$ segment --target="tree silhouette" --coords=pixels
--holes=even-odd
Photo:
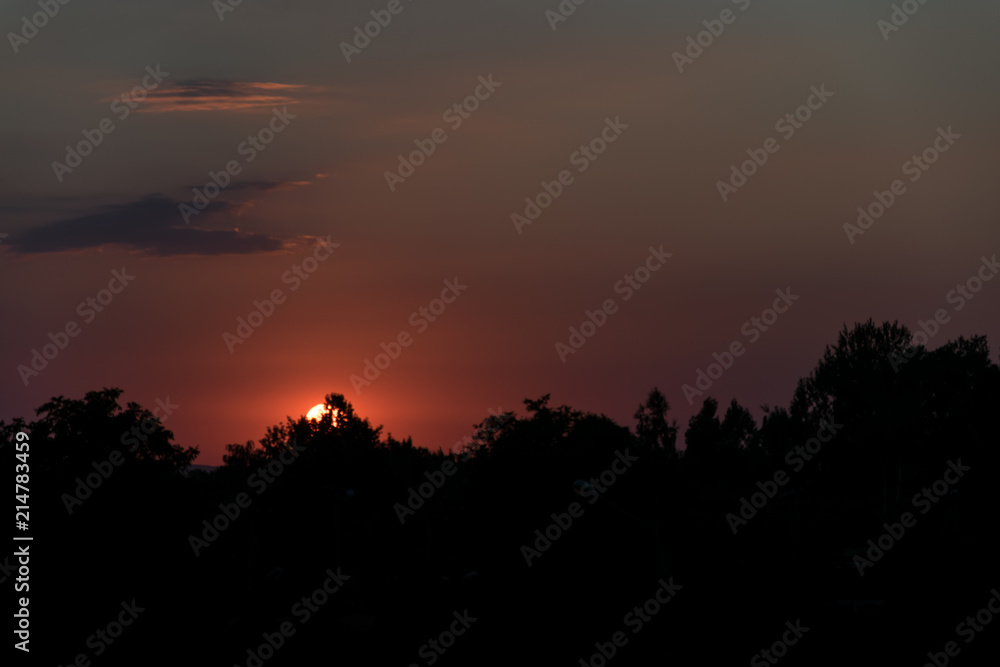
[[[690,419],[685,434],[685,461],[701,463],[712,461],[716,456],[722,436],[721,424],[717,416],[718,403],[714,398],[708,397],[703,402],[701,409]]]
[[[605,415],[551,404],[550,394],[524,401],[524,411],[491,415],[476,425],[461,452],[433,451],[393,437],[360,416],[342,394],[326,395],[327,413],[317,420],[289,416],[255,441],[227,445],[223,467],[207,474],[188,471],[198,449],[180,447],[153,414],[133,402],[121,407],[119,388],[88,392],[80,401],[56,396],[38,408],[35,421],[0,422],[0,451],[12,457],[18,430],[31,434],[32,517],[51,529],[44,572],[65,599],[85,599],[96,609],[110,609],[140,593],[152,597],[157,631],[218,647],[205,661],[226,664],[286,620],[290,602],[315,589],[327,568],[342,566],[353,578],[268,665],[293,664],[335,642],[350,652],[342,664],[403,663],[454,609],[487,609],[493,617],[456,644],[455,664],[473,664],[476,654],[498,657],[497,648],[513,631],[540,646],[546,661],[565,661],[567,642],[588,647],[621,620],[621,612],[650,597],[651,574],[692,582],[618,659],[646,665],[686,646],[705,659],[744,660],[792,613],[808,614],[845,645],[796,647],[804,663],[850,662],[849,649],[867,641],[881,647],[880,660],[898,650],[894,637],[938,632],[971,607],[954,591],[983,591],[996,584],[992,526],[1000,506],[995,490],[1000,461],[995,419],[1000,402],[1000,372],[983,337],[959,338],[932,350],[915,345],[905,326],[867,322],[842,329],[810,374],[796,384],[788,406],[766,407],[760,425],[734,398],[724,409],[708,396],[685,428],[682,452],[665,396],[655,386],[637,407],[634,433]],[[959,462],[972,470],[948,488],[862,580],[852,561],[907,511],[917,514],[912,499]],[[93,616],[50,604],[68,629],[48,647],[63,661],[94,628]],[[214,522],[219,535],[196,559],[187,540]],[[886,612],[866,618],[852,609],[861,600],[886,600]],[[817,439],[824,421],[839,427],[808,460],[799,458]],[[948,580],[948,586],[916,590],[911,583],[931,576]],[[68,514],[60,498],[78,492],[85,508]],[[104,461],[116,451],[127,461],[110,476]],[[185,658],[167,643],[158,648],[171,665]],[[525,543],[541,549],[530,567],[519,554]],[[132,659],[123,643],[108,654],[108,661]],[[361,617],[372,618],[377,631],[356,630]],[[239,495],[251,499],[233,519]],[[724,623],[727,642],[716,641]],[[595,621],[591,608],[608,612]]]
[[[668,423],[667,418],[669,404],[664,396],[655,386],[650,392],[645,403],[640,404],[634,416],[637,422],[636,433],[641,443],[651,449],[659,449],[664,451],[671,457],[676,456],[676,439],[678,431],[676,421]]]
[[[736,399],[732,399],[720,425],[721,446],[730,456],[742,450],[756,447],[758,439],[758,432],[756,423],[749,411],[745,408],[739,405]]]
[[[159,419],[150,411],[131,401],[124,409],[118,402],[122,389],[106,388],[99,391],[88,391],[82,399],[68,399],[62,396],[54,397],[36,410],[37,419],[29,424],[19,419],[13,424],[3,426],[5,440],[11,437],[16,430],[25,429],[30,433],[32,440],[43,444],[37,448],[35,463],[50,469],[70,470],[86,466],[92,461],[107,459],[113,451],[119,451],[126,461],[167,472],[184,471],[198,456],[198,447],[184,448],[173,442],[173,433],[163,427]]]

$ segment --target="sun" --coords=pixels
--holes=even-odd
[[[337,423],[338,410],[335,408],[331,412],[323,402],[310,408],[306,414],[306,418],[309,420],[321,421],[326,414],[330,413],[332,418],[331,421],[335,427]]]
[[[312,407],[306,414],[306,418],[310,420],[318,420],[322,419],[323,415],[327,413],[327,408],[325,404],[321,403]]]

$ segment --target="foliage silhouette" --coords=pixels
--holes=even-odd
[[[804,641],[797,652],[804,664],[920,661],[929,646],[900,649],[893,637],[941,634],[994,584],[996,550],[988,526],[996,525],[998,452],[995,418],[1000,401],[1000,372],[983,337],[951,341],[934,350],[911,346],[911,333],[900,324],[867,322],[843,329],[810,374],[797,383],[787,407],[764,407],[761,423],[733,399],[721,416],[717,400],[708,397],[686,426],[681,450],[665,396],[654,386],[635,413],[635,432],[604,415],[550,404],[550,394],[524,401],[524,413],[504,412],[475,423],[463,451],[435,452],[392,437],[360,416],[342,394],[330,393],[322,419],[292,418],[267,429],[259,441],[227,445],[223,466],[208,474],[189,470],[198,449],[180,447],[150,412],[133,403],[121,408],[118,388],[89,392],[79,401],[56,396],[38,409],[35,421],[0,422],[0,450],[12,461],[17,431],[30,433],[33,515],[49,543],[38,559],[47,577],[37,594],[51,614],[39,619],[65,628],[42,652],[62,662],[82,649],[80,640],[123,599],[143,598],[151,619],[102,658],[102,664],[133,664],[144,642],[155,641],[163,665],[187,660],[187,645],[205,645],[198,661],[246,664],[246,650],[291,617],[291,605],[321,584],[326,569],[341,567],[352,579],[267,665],[297,664],[335,645],[340,664],[405,664],[452,611],[470,608],[484,619],[448,653],[454,664],[506,664],[520,658],[517,646],[537,645],[531,662],[572,662],[619,628],[624,613],[651,596],[665,571],[687,587],[615,660],[617,664],[646,664],[665,656],[744,661],[787,619],[803,617],[844,642]],[[872,540],[909,510],[919,523],[861,577],[855,565]],[[70,516],[61,499],[116,449],[127,459]],[[241,493],[252,501],[196,558],[187,541]],[[725,518],[781,470],[788,478],[735,536]],[[971,470],[924,514],[915,511],[913,499],[959,459]],[[520,553],[575,502],[583,512],[528,566]],[[637,459],[593,500],[580,495],[578,480],[602,480],[621,451]],[[791,463],[824,422],[839,425],[834,436],[801,467]],[[133,451],[122,439],[145,422],[149,432]],[[87,599],[87,614],[56,600]],[[936,577],[947,586],[914,587],[914,582]],[[180,645],[162,643],[170,633],[186,638]]]

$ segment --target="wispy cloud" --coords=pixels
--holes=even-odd
[[[224,111],[251,109],[270,106],[295,104],[299,101],[289,95],[293,93],[306,91],[305,85],[267,82],[244,82],[209,80],[192,80],[164,86],[149,92],[138,111],[150,113]]]
[[[263,192],[270,191],[283,191],[306,186],[311,184],[315,181],[301,180],[303,181],[284,181],[263,180],[259,181],[250,181],[240,182],[232,185],[228,188],[233,191],[246,190]]]

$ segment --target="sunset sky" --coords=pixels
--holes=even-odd
[[[247,0],[223,13],[209,0],[155,3],[72,0],[33,32],[23,18],[40,12],[38,2],[3,2],[0,238],[4,343],[0,348],[0,418],[29,417],[47,398],[115,386],[148,409],[167,399],[179,408],[164,422],[183,446],[200,446],[202,464],[219,464],[225,444],[260,438],[266,426],[303,414],[329,392],[344,393],[361,415],[419,446],[448,449],[492,410],[521,410],[521,400],[552,393],[552,402],[606,414],[629,427],[636,407],[657,384],[683,428],[695,410],[681,389],[738,340],[746,349],[706,392],[723,403],[787,405],[797,380],[809,373],[845,322],[897,320],[913,329],[943,308],[950,316],[928,347],[965,335],[987,334],[995,361],[1000,337],[1000,280],[985,282],[972,299],[948,296],[1000,252],[996,159],[1000,156],[997,3],[928,1],[893,31],[891,2],[589,0],[558,21],[558,2]],[[556,347],[609,299],[615,302],[603,325],[563,362]],[[360,393],[350,380],[402,333],[411,343]],[[223,338],[277,289],[284,301],[239,345]],[[862,235],[844,230],[898,179],[905,190]],[[80,329],[37,375],[18,371],[70,322]],[[800,297],[764,332],[743,326],[775,304],[777,289]],[[234,174],[202,211],[182,212],[228,162]],[[547,182],[552,192],[562,191],[529,225],[515,222]],[[131,276],[99,313],[78,305],[108,289],[116,270]],[[767,157],[739,188],[719,187],[751,155]],[[465,286],[433,321],[420,315],[451,283]],[[352,44],[373,13],[392,18],[362,49]],[[435,147],[410,176],[399,176],[400,158],[419,148]],[[615,289],[625,276],[654,265],[640,290]],[[90,136],[101,139],[78,163],[66,153]],[[698,54],[687,38],[722,29]],[[925,152],[936,160],[924,169],[909,161]],[[648,260],[661,246],[666,260]]]

